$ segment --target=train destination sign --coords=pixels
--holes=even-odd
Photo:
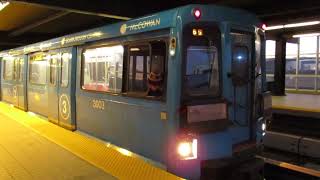
[[[80,35],[69,37],[63,37],[61,40],[61,45],[73,43],[77,42],[82,41],[88,40],[93,38],[102,36],[104,34],[101,32],[94,32],[92,33],[91,33]]]

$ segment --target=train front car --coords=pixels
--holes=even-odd
[[[265,121],[270,117],[271,97],[266,91],[264,48],[264,35],[255,16],[243,11],[229,8],[206,5],[189,5],[132,20],[89,30],[34,44],[0,53],[1,60],[1,90],[2,100],[21,108],[47,116],[49,120],[67,128],[83,132],[145,157],[172,173],[187,179],[259,179],[263,163],[255,158],[255,153],[259,150],[261,139],[265,130]]]
[[[264,34],[262,30],[258,28],[259,22],[254,16],[246,12],[222,7],[194,5],[180,10],[177,19],[176,33],[178,42],[176,55],[177,63],[182,68],[176,67],[177,75],[181,81],[181,92],[176,101],[178,111],[175,116],[179,120],[176,131],[171,134],[171,141],[168,153],[169,170],[176,174],[189,179],[249,179],[249,177],[256,179],[260,178],[264,162],[255,158],[255,153],[259,150],[261,138],[265,129],[264,123],[270,107],[269,96],[265,91],[265,64],[262,51],[264,50],[263,44]]]

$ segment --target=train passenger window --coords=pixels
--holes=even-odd
[[[164,91],[165,66],[166,50],[166,46],[165,42],[161,41],[156,41],[158,42],[152,42],[151,45],[152,49],[151,56],[151,61],[150,74],[148,74],[148,96],[162,96],[162,95]]]
[[[46,78],[47,62],[44,54],[35,54],[37,55],[33,55],[30,57],[29,66],[29,79],[30,83],[35,84],[41,85],[45,85],[46,83]]]
[[[148,87],[147,86],[147,76],[150,72],[150,61],[150,49],[148,44],[144,45],[140,45],[134,46],[129,47],[129,70],[128,72],[129,76],[128,83],[129,81],[128,87],[128,91],[131,92],[146,92]]]
[[[71,54],[69,53],[64,53],[62,54],[61,69],[61,87],[67,87],[69,82],[69,62],[71,58]]]
[[[3,76],[4,80],[12,80],[13,78],[13,74],[14,62],[12,58],[4,58],[3,61],[3,66],[4,64],[3,71]]]
[[[123,61],[123,57],[124,49],[122,45],[118,45],[116,46],[102,47],[89,49],[85,50],[84,55],[83,67],[82,72],[82,89],[95,91],[106,92],[117,93],[121,92],[122,88],[122,81]]]
[[[162,97],[164,90],[165,67],[166,53],[166,46],[165,42],[161,41],[153,41],[148,44],[138,45],[129,47],[129,53],[128,84],[128,92],[135,94],[138,96],[149,97]]]
[[[49,63],[50,74],[49,81],[50,85],[51,85],[55,86],[56,84],[57,73],[58,61],[58,55],[56,54],[54,55],[49,55],[49,60],[50,58]]]

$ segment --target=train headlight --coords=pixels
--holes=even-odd
[[[266,129],[266,123],[262,123],[261,127],[262,131],[265,131]]]
[[[196,159],[197,157],[197,152],[198,140],[196,139],[192,139],[188,141],[183,141],[179,142],[177,148],[177,152],[181,159],[185,160]]]

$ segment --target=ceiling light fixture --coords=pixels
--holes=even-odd
[[[286,28],[298,27],[307,26],[320,24],[320,21],[309,21],[311,22],[306,22],[298,23],[288,24],[284,25],[284,28]]]
[[[293,35],[293,38],[308,37],[313,36],[319,36],[320,34],[320,33],[310,33],[308,34],[301,34]]]
[[[320,21],[311,21],[309,22],[305,22],[295,23],[282,25],[270,26],[268,27],[267,25],[266,29],[267,31],[270,30],[282,29],[286,28],[290,28],[299,27],[308,26],[320,24]]]
[[[0,11],[4,9],[4,8],[10,4],[8,1],[0,1]]]

